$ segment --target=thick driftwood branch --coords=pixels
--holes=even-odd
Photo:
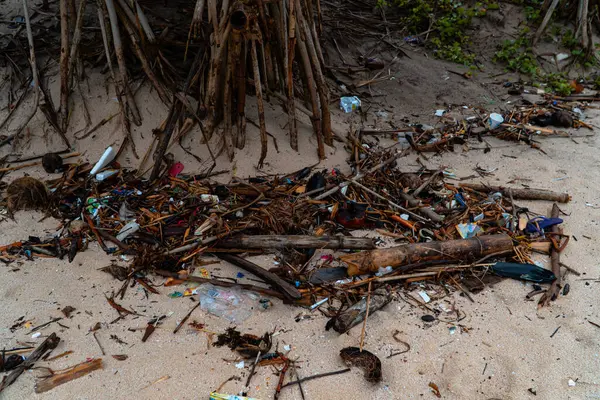
[[[396,268],[404,265],[433,260],[446,260],[453,262],[471,261],[495,253],[510,251],[513,247],[512,239],[506,234],[476,237],[469,239],[464,239],[445,241],[434,241],[426,243],[415,243],[384,249],[379,249],[341,256],[341,260],[348,264],[348,275],[352,276],[377,272],[380,268],[389,266]]]
[[[509,196],[511,190],[514,199],[527,200],[541,200],[554,201],[562,203],[566,203],[571,200],[571,196],[566,193],[561,193],[538,189],[521,189],[498,186],[489,186],[481,184],[461,183],[460,186],[482,192],[500,192],[505,196]]]
[[[232,254],[220,253],[216,253],[217,257],[252,273],[266,282],[279,291],[291,300],[299,300],[303,295],[293,286],[275,274],[266,270],[258,265],[240,257]]]
[[[255,236],[241,236],[222,240],[215,245],[216,248],[260,249],[308,248],[331,249],[375,249],[375,245],[373,240],[369,238],[362,238],[338,236],[312,236],[292,235],[288,236],[274,235],[259,235]]]

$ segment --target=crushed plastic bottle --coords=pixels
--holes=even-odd
[[[350,113],[360,108],[361,106],[361,101],[358,97],[354,96],[348,96],[346,97],[341,97],[340,100],[340,108],[346,113]]]
[[[212,314],[226,319],[233,323],[240,323],[247,319],[259,305],[258,301],[260,297],[250,292],[243,291],[237,288],[226,288],[218,287],[208,283],[204,283],[195,289],[200,298],[200,308]]]

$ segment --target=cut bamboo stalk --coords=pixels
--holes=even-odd
[[[256,40],[252,40],[251,45],[251,53],[253,68],[258,112],[260,129],[261,147],[261,152],[258,164],[258,168],[262,168],[267,154],[267,138],[263,99],[260,75],[260,71],[258,61]]]

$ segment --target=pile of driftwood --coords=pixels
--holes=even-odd
[[[129,143],[134,154],[138,155],[130,130],[130,123],[140,126],[142,118],[134,96],[133,80],[142,77],[147,80],[163,102],[170,107],[169,114],[158,130],[158,146],[151,148],[159,165],[153,174],[154,178],[170,141],[181,140],[195,125],[199,125],[206,142],[217,132],[221,137],[222,149],[233,159],[235,147],[244,149],[246,137],[248,94],[255,97],[258,110],[261,150],[258,165],[262,166],[267,153],[267,138],[264,101],[276,98],[287,112],[290,146],[298,151],[297,112],[309,115],[317,140],[318,154],[321,159],[325,158],[324,144],[332,144],[328,89],[323,72],[325,67],[320,41],[321,25],[321,8],[318,0],[287,0],[282,2],[211,0],[198,0],[194,7],[179,9],[142,1],[107,0],[89,4],[86,0],[60,0],[57,10],[45,2],[40,10],[29,5],[28,0],[23,0],[24,23],[14,35],[17,39],[26,32],[28,52],[15,51],[14,43],[25,45],[18,40],[2,49],[12,62],[6,66],[23,75],[18,67],[19,55],[28,54],[31,76],[26,84],[21,81],[22,94],[15,107],[0,125],[5,126],[29,91],[35,96],[34,105],[27,118],[4,143],[8,143],[19,135],[39,108],[70,148],[68,137],[69,120],[74,106],[71,94],[77,89],[85,68],[105,65],[113,81],[125,139],[120,151]],[[40,68],[40,49],[51,47],[58,38],[56,28],[60,28],[60,49],[58,62],[60,69],[60,98],[56,107],[44,79],[45,68]],[[88,133],[109,121],[103,119],[93,127],[83,98]],[[61,20],[58,27],[51,21],[58,16]],[[42,60],[47,61],[48,55],[45,51]]]

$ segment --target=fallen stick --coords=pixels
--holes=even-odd
[[[379,249],[341,256],[342,261],[348,264],[348,275],[351,276],[377,272],[380,267],[388,267],[397,268],[403,265],[432,260],[446,259],[452,262],[469,261],[494,253],[511,250],[513,246],[512,240],[507,234],[501,234],[447,241],[434,241],[426,243],[415,243],[384,249]]]
[[[223,248],[256,249],[316,248],[319,249],[375,249],[374,241],[370,238],[363,238],[339,236],[315,236],[291,235],[287,236],[277,235],[265,235],[247,236],[243,235],[237,237],[225,239],[214,245],[214,247]]]
[[[550,301],[554,301],[558,296],[561,284],[560,263],[560,253],[553,245],[550,250],[551,266],[551,270],[557,278],[552,283],[549,289],[543,294],[538,303],[538,306],[542,307],[548,305]],[[558,218],[560,213],[560,209],[554,202],[551,213],[551,218]],[[552,233],[557,234],[561,233],[561,229],[558,225],[554,225],[551,229]]]
[[[350,368],[346,368],[341,370],[323,373],[310,376],[295,381],[291,381],[282,386],[282,389],[286,387],[298,384],[315,379],[323,377],[331,376],[345,373],[350,371],[351,369]]]
[[[297,300],[302,298],[302,294],[293,286],[275,274],[266,270],[258,265],[233,254],[221,253],[214,254],[219,258],[252,273],[263,280],[268,283],[274,288],[278,290],[288,298],[291,300]]]
[[[505,123],[501,124],[502,127],[517,128],[524,129],[533,132],[539,132],[543,136],[547,136],[554,135],[566,137],[572,136],[568,132],[560,131],[547,128],[540,127],[526,124],[516,124]]]
[[[560,193],[546,190],[536,189],[519,189],[500,186],[490,186],[482,184],[466,183],[461,183],[460,187],[467,188],[482,192],[500,192],[505,196],[510,196],[511,190],[514,199],[523,200],[542,200],[553,201],[562,203],[566,203],[571,200],[571,196],[566,193]]]
[[[31,367],[47,352],[56,348],[60,341],[60,339],[54,332],[47,338],[18,366],[7,376],[2,381],[0,384],[0,393],[7,387],[14,383],[23,372]]]
[[[176,327],[173,332],[173,334],[176,334],[190,317],[194,310],[200,306],[200,302],[197,302],[197,303],[184,317]]]
[[[63,372],[57,373],[47,378],[36,383],[35,388],[35,393],[43,393],[65,383],[82,377],[96,370],[104,368],[103,367],[102,359],[95,359],[81,363],[69,368]]]
[[[0,168],[0,173],[11,171],[19,170],[25,168],[40,165],[42,164],[42,161],[35,161],[37,162],[33,162],[5,168]],[[81,155],[81,153],[77,152],[75,153],[71,153],[64,156],[61,158],[66,159],[76,157]]]

